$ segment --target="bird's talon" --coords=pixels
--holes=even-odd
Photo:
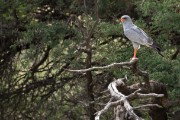
[[[134,58],[130,58],[130,61],[137,60],[139,59],[136,57],[132,57]]]

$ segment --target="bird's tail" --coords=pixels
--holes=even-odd
[[[161,55],[163,58],[164,56],[161,52],[161,47],[156,43],[154,41],[152,45],[150,45],[153,49],[157,51],[159,55]]]

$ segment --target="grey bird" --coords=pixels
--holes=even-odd
[[[158,44],[154,42],[152,38],[147,35],[142,29],[137,27],[137,26],[133,24],[132,19],[127,15],[123,15],[120,20],[121,20],[121,21],[123,24],[123,28],[125,36],[132,42],[134,49],[134,54],[132,59],[137,59],[136,55],[138,50],[140,47],[140,45],[144,45],[148,47],[154,48],[154,50],[156,50],[162,57],[163,55],[161,53],[161,49]]]

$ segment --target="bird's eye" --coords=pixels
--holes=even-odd
[[[125,16],[123,19],[127,19]]]

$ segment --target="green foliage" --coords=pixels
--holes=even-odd
[[[99,33],[100,31],[99,36],[100,37],[107,37],[111,35],[118,35],[122,34],[122,26],[115,24],[117,25],[114,25],[110,23],[105,22],[101,22],[98,27],[99,29]]]
[[[156,39],[163,40],[161,43],[163,43],[168,40],[173,38],[172,33],[172,32],[176,32],[179,34],[180,31],[179,30],[180,25],[179,22],[180,17],[178,13],[179,9],[179,2],[175,0],[169,0],[153,1],[147,0],[149,1],[144,1],[142,4],[142,1],[138,1],[136,2],[138,7],[138,9],[141,13],[143,18],[144,17],[150,17],[151,21],[150,22],[152,31],[155,33],[156,32],[158,32],[158,36],[156,36]]]
[[[99,3],[99,12],[101,17],[104,18],[104,16],[107,20],[108,17],[112,17],[118,15],[116,14],[120,14],[118,13],[124,10],[122,9],[125,9],[127,6],[127,4],[122,0],[100,0]],[[107,14],[104,14],[105,13]]]
[[[48,46],[47,45],[52,47],[58,44],[58,42],[60,42],[63,38],[67,32],[68,30],[67,31],[67,27],[64,22],[53,21],[53,23],[44,23],[38,22],[38,23],[36,22],[31,25],[27,27],[28,31],[24,32],[23,35],[23,39],[28,40],[26,41],[22,41],[24,42],[28,42],[26,43],[30,42],[30,43],[35,40],[42,45]]]
[[[147,67],[147,70],[151,73],[150,76],[151,78],[162,82],[163,83],[168,84],[174,86],[179,86],[179,78],[180,80],[179,74],[178,74],[180,70],[179,67],[179,58],[176,60],[170,60],[171,55],[174,53],[175,49],[174,47],[170,45],[171,41],[169,40],[176,40],[175,34],[180,34],[179,28],[180,26],[179,21],[180,17],[178,13],[179,11],[179,2],[175,0],[169,0],[153,1],[148,0],[144,1],[138,1],[136,2],[137,8],[137,10],[141,13],[142,17],[148,17],[148,24],[151,24],[147,26],[145,26],[146,30],[150,29],[149,32],[151,32],[152,36],[155,40],[157,42],[160,44],[164,51],[165,58],[161,58],[161,57],[146,53],[141,54],[142,60],[141,59],[142,66]],[[179,91],[177,87],[173,88],[171,92],[172,92],[170,97],[174,97],[178,95],[179,94],[173,91]],[[171,90],[171,87],[168,89]]]

